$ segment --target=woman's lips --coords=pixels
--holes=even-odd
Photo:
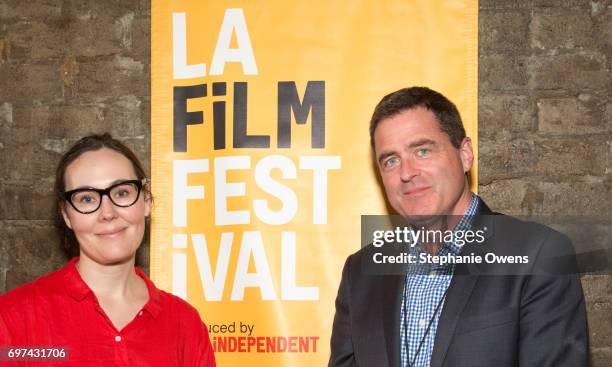
[[[107,230],[96,234],[96,235],[101,237],[104,238],[112,238],[120,236],[122,233],[126,228],[126,227],[122,228],[119,228]]]

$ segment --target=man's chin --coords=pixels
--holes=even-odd
[[[421,227],[428,227],[434,224],[443,220],[444,216],[432,214],[423,213],[421,214],[411,214],[403,215],[406,220],[412,225]]]

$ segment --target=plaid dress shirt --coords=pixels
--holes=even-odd
[[[444,265],[434,264],[418,264],[410,266],[406,275],[405,286],[403,294],[400,316],[401,323],[400,327],[401,367],[429,367],[438,323],[444,302],[445,295],[451,281],[455,266],[451,264]],[[479,198],[473,193],[471,201],[465,214],[453,230],[457,231],[470,229],[473,216],[478,208]],[[462,247],[452,242],[445,242],[437,255],[444,256],[450,254],[459,255]],[[421,253],[425,251],[418,245],[411,248],[410,253],[415,255],[418,260]],[[437,313],[435,311],[439,304],[440,308]],[[403,332],[407,325],[407,333]]]

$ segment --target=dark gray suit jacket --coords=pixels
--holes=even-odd
[[[576,269],[572,246],[568,238],[542,225],[521,221],[505,215],[494,215],[482,201],[474,223],[478,228],[486,228],[485,243],[465,245],[461,254],[493,252],[498,255],[529,255],[529,263],[517,265],[479,264],[457,264],[440,317],[431,358],[431,367],[504,367],[508,366],[561,367],[582,367],[588,364],[587,330],[584,297]],[[364,259],[372,255],[375,248],[369,246],[348,257],[345,264],[336,302],[336,310],[331,341],[331,354],[329,366],[345,367],[352,366],[367,367],[400,366],[400,341],[399,334],[401,298],[405,275],[371,275],[364,270]]]

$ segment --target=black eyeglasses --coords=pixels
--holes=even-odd
[[[128,207],[134,205],[138,199],[144,183],[146,183],[146,179],[128,180],[117,183],[105,189],[83,188],[63,192],[64,199],[69,202],[72,207],[80,213],[85,214],[93,213],[100,208],[103,196],[107,195],[112,203],[116,206],[121,207]]]

